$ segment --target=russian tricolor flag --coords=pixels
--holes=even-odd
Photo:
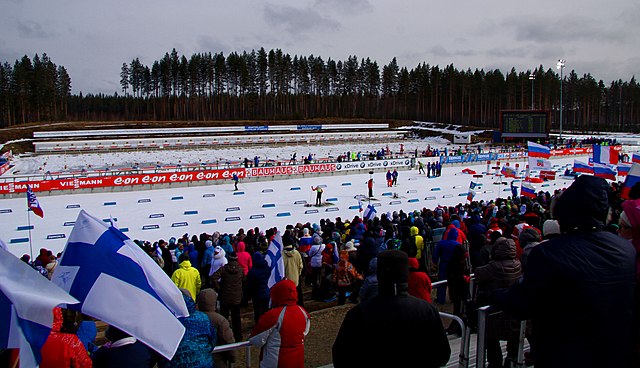
[[[537,198],[535,189],[530,183],[526,182],[523,181],[521,185],[521,196],[524,196],[530,198]]]
[[[506,177],[510,177],[515,178],[516,174],[515,170],[508,166],[504,166],[501,171],[502,175]]]
[[[619,177],[620,176],[627,176],[631,168],[631,165],[629,164],[619,164],[617,168]]]
[[[594,172],[594,176],[614,181],[616,180],[616,172],[612,167],[605,164],[595,163],[594,164],[593,168]]]
[[[640,154],[636,153],[633,153],[632,158],[632,163],[640,163]]]
[[[528,141],[528,156],[531,157],[538,157],[547,159],[550,158],[550,150],[548,147],[532,142]]]
[[[629,199],[628,195],[630,190],[636,183],[640,182],[640,163],[633,163],[625,180],[623,186],[621,190],[621,199]]]
[[[592,174],[595,172],[594,171],[593,167],[586,163],[576,160],[574,160],[574,162],[573,171],[577,173],[587,173]]]
[[[608,164],[612,164],[616,165],[618,162],[618,154],[615,150],[613,146],[607,146],[593,145],[593,159],[594,163]]]

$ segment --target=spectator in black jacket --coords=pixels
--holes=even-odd
[[[451,350],[438,311],[432,304],[409,295],[407,285],[409,273],[407,253],[396,250],[388,250],[379,254],[377,271],[378,279],[378,296],[359,304],[350,310],[345,317],[333,347],[333,363],[335,367],[414,366],[418,363],[424,367],[439,367],[447,363]]]
[[[631,367],[633,308],[636,252],[629,242],[612,233],[603,231],[609,208],[609,187],[604,179],[584,175],[577,178],[558,200],[554,212],[563,235],[535,246],[528,258],[522,282],[515,285],[506,292],[494,295],[494,301],[515,316],[531,319],[535,346],[536,367]]]

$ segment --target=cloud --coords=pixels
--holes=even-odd
[[[521,42],[552,43],[557,42],[592,41],[619,42],[624,38],[626,38],[625,34],[614,29],[603,26],[601,20],[573,15],[575,16],[559,19],[549,20],[541,18],[519,18],[506,21],[503,25],[514,30],[513,34],[516,41]]]
[[[491,48],[486,51],[486,54],[492,57],[503,58],[520,58],[527,57],[528,53],[527,49],[523,48]]]
[[[197,49],[201,52],[208,52],[217,53],[222,52],[228,54],[230,50],[229,46],[223,42],[210,36],[206,35],[200,35],[197,39]]]
[[[435,57],[442,57],[451,58],[459,56],[465,56],[465,57],[478,55],[477,54],[476,50],[468,49],[450,50],[446,48],[441,45],[437,45],[427,49],[427,53]]]
[[[353,15],[368,14],[373,12],[374,8],[371,3],[367,0],[315,0],[313,7],[319,9],[327,11],[331,11],[340,14],[349,15]]]
[[[56,35],[55,33],[44,29],[44,27],[39,23],[32,21],[19,21],[16,28],[20,36],[27,38],[31,38],[40,39],[49,38]]]
[[[282,6],[267,3],[264,7],[264,18],[270,25],[281,28],[293,35],[305,34],[314,31],[335,31],[339,30],[341,26],[339,22],[331,18],[322,15],[317,11],[310,7],[298,8],[286,5]]]

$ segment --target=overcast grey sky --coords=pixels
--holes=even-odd
[[[554,68],[559,57],[566,59],[566,74],[573,70],[580,76],[587,73],[608,85],[614,79],[630,80],[632,76],[640,77],[640,2],[636,0],[542,0],[531,2],[508,0],[465,0],[435,1],[413,0],[271,0],[267,1],[221,0],[0,0],[0,61],[12,62],[26,54],[32,58],[34,54],[46,52],[57,65],[65,65],[72,79],[73,93],[112,93],[120,90],[119,75],[121,64],[137,57],[148,66],[173,48],[188,57],[194,52],[240,52],[263,47],[267,50],[279,48],[292,55],[319,55],[325,59],[344,60],[350,55],[376,60],[382,66],[396,56],[400,66],[411,68],[422,62],[443,66],[452,64],[459,69],[501,69],[505,74],[514,66],[518,72],[539,67]]]

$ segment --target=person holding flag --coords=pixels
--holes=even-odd
[[[472,181],[470,182],[469,191],[467,196],[467,200],[470,202],[472,201],[476,194],[475,189],[476,188],[478,184]]]
[[[168,359],[174,355],[186,329],[178,319],[189,315],[183,295],[163,270],[138,246],[119,230],[111,226],[81,210],[69,237],[61,258],[52,278],[53,283],[68,292],[81,303],[68,307],[99,319],[126,332]]]
[[[510,184],[510,186],[512,194],[512,198],[514,199],[518,197],[518,189],[516,185],[515,184],[515,180],[512,180]]]

